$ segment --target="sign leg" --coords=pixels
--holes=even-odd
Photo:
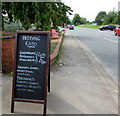
[[[50,74],[48,77],[48,92],[50,92]],[[50,72],[49,71],[49,73],[50,73]]]
[[[15,112],[14,111],[14,101],[12,97],[11,106],[11,113]]]
[[[48,92],[50,92],[50,56],[49,58],[49,67],[48,80]]]
[[[46,101],[44,104],[44,111],[43,116],[46,116]]]

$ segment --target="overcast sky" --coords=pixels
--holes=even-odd
[[[95,19],[95,18],[100,11],[106,11],[108,13],[109,11],[113,11],[113,8],[115,8],[115,10],[118,10],[118,4],[119,0],[62,0],[65,4],[71,7],[74,12],[73,11],[73,15],[76,13],[78,13],[81,17],[85,17],[86,19],[90,21],[94,21]],[[74,16],[69,16],[71,20],[73,18],[73,17]]]

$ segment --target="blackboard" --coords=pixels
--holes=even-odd
[[[34,101],[32,100],[37,101],[44,100],[45,98],[45,91],[47,84],[46,79],[48,75],[49,59],[49,34],[48,32],[32,31],[28,31],[22,32],[24,31],[20,31],[18,32],[17,33],[16,40],[16,45],[15,64],[15,71],[13,89],[13,96],[16,101],[19,100]]]

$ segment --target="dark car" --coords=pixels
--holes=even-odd
[[[115,36],[116,35],[120,35],[120,26],[117,26],[114,31]]]
[[[117,26],[111,25],[105,25],[105,26],[98,28],[102,31],[106,30],[110,30],[113,31],[116,27]]]

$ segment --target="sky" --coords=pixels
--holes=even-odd
[[[73,11],[73,15],[68,17],[71,19],[72,19],[74,15],[75,13],[76,15],[76,13],[80,15],[80,17],[84,17],[88,20],[90,21],[94,21],[95,19],[95,18],[100,11],[106,11],[108,13],[109,11],[113,11],[114,7],[117,12],[118,8],[118,4],[119,0],[62,0],[67,6],[71,7],[71,8]]]

